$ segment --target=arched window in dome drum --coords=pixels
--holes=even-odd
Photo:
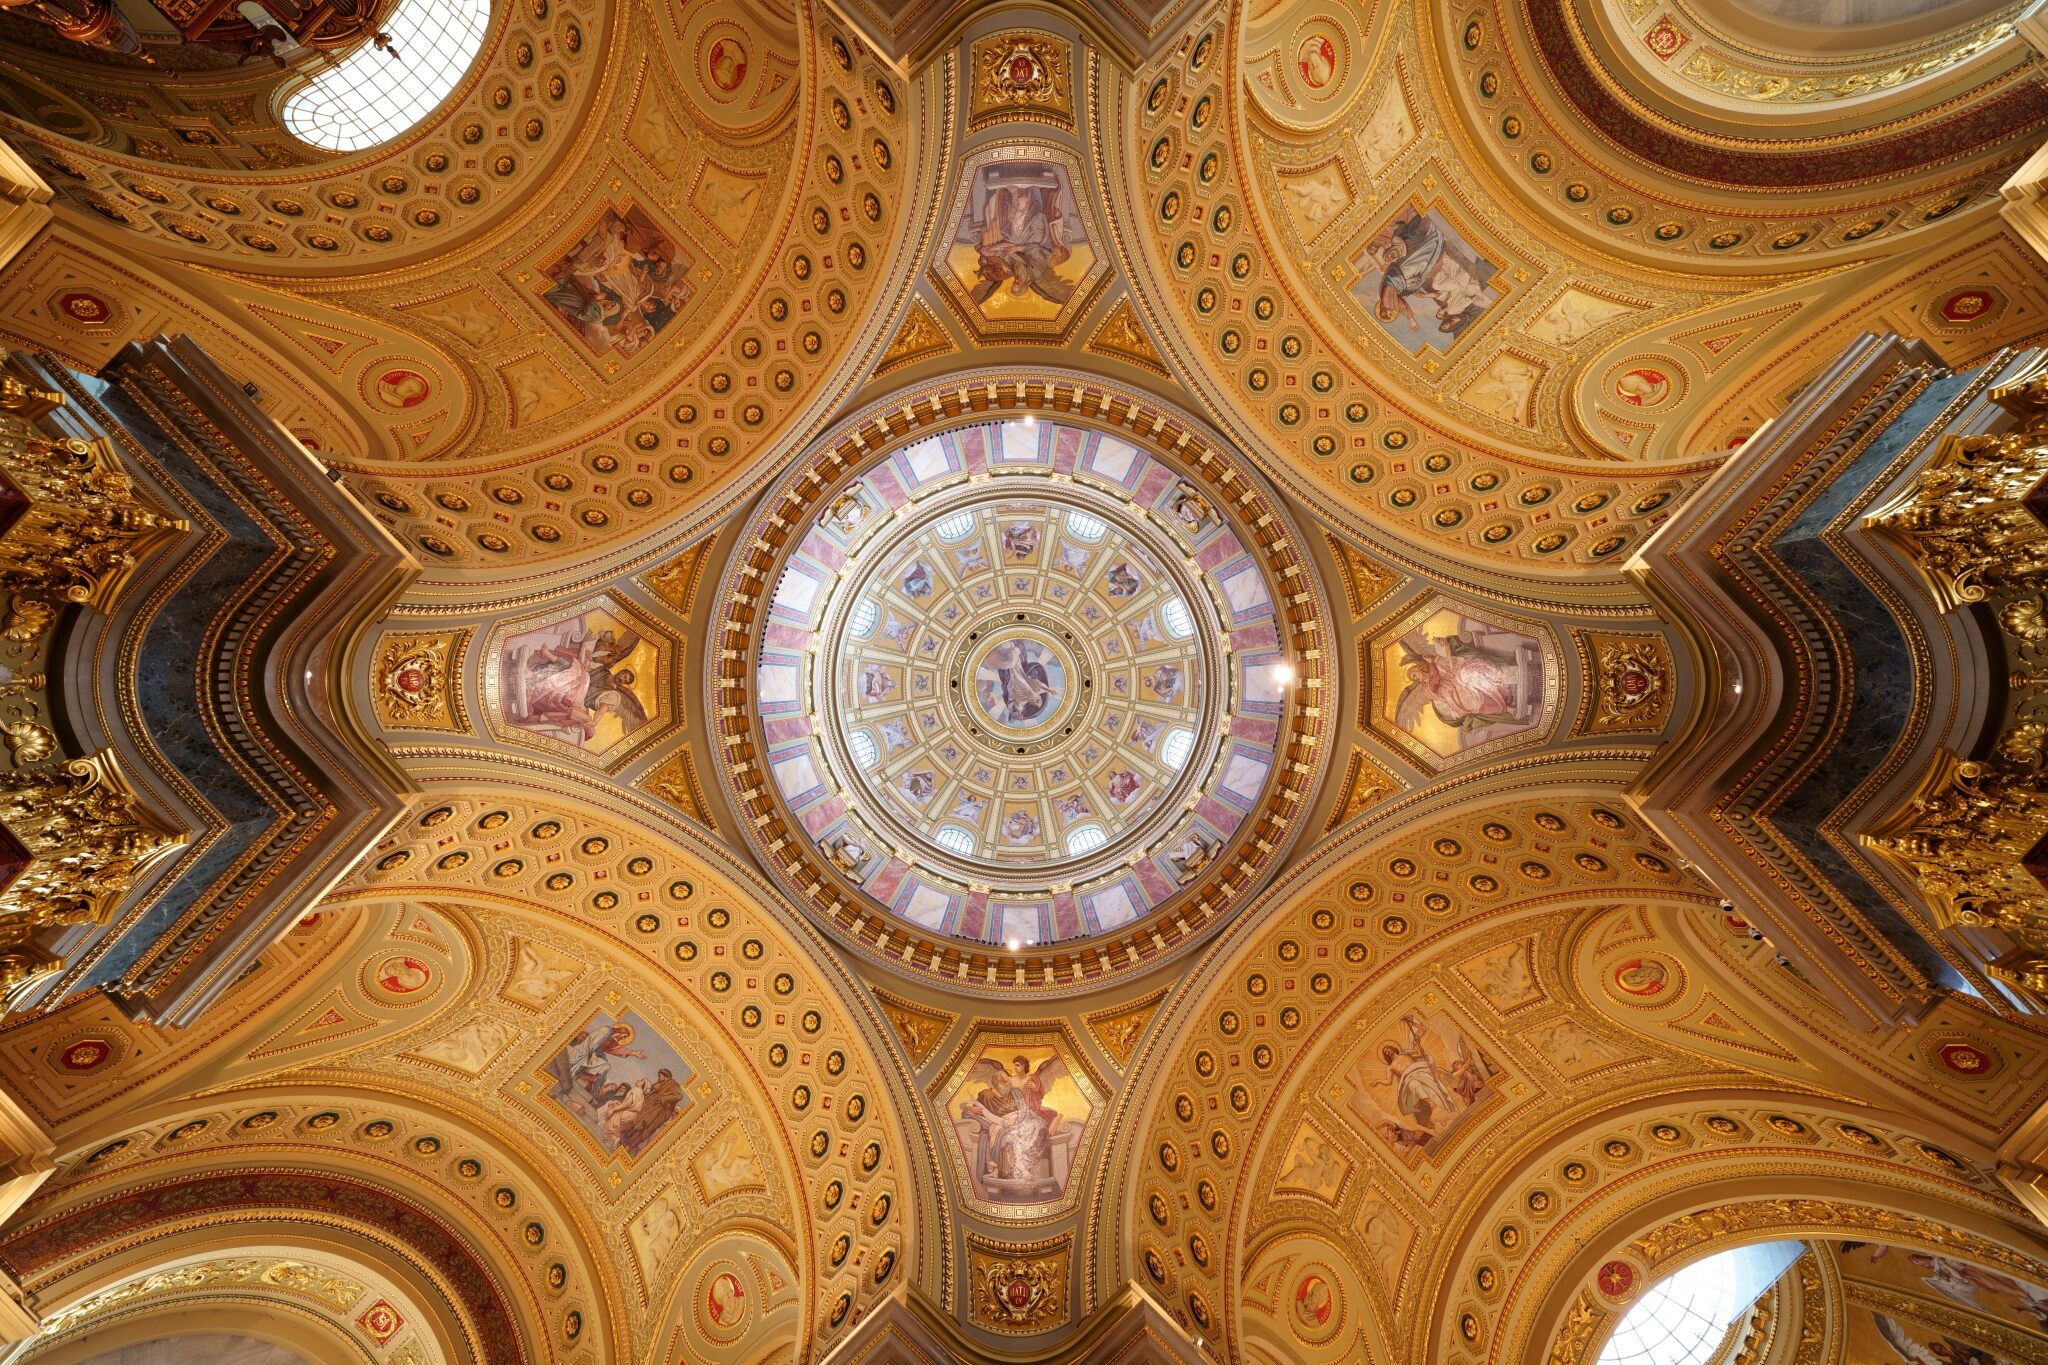
[[[875,741],[866,730],[854,729],[848,733],[847,741],[857,764],[864,769],[872,768],[879,761],[879,752]]]
[[[1079,856],[1101,847],[1109,841],[1107,835],[1102,826],[1090,823],[1077,827],[1068,833],[1065,840],[1067,855],[1072,856]]]
[[[879,607],[872,598],[864,597],[855,603],[849,618],[848,627],[850,633],[857,637],[865,638],[871,634],[879,618]]]
[[[1733,1326],[1801,1255],[1805,1246],[1797,1241],[1780,1241],[1734,1248],[1694,1262],[1657,1283],[1631,1307],[1602,1350],[1596,1365],[1705,1365]]]
[[[1089,543],[1099,542],[1107,531],[1107,523],[1096,517],[1079,511],[1070,511],[1067,515],[1066,524],[1067,533],[1074,538]]]
[[[1193,731],[1183,727],[1177,727],[1167,733],[1161,744],[1161,759],[1168,767],[1178,770],[1185,765],[1194,743]]]
[[[949,824],[940,827],[935,836],[936,842],[943,848],[957,855],[967,856],[972,854],[975,848],[975,840],[973,835],[958,826]]]

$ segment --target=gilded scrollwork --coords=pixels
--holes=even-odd
[[[1001,1333],[1034,1334],[1068,1320],[1065,1286],[1071,1247],[1065,1239],[1011,1248],[973,1243],[973,1316],[976,1324]]]
[[[386,725],[426,729],[466,730],[468,726],[457,673],[470,632],[466,629],[443,633],[390,635],[380,643],[375,672],[375,703],[380,720]]]
[[[62,967],[61,961],[33,940],[46,928],[105,921],[150,868],[185,842],[186,835],[158,822],[145,808],[109,750],[64,763],[0,774],[0,821],[20,844],[26,865],[0,892],[0,994],[7,994]]]
[[[46,437],[13,413],[0,408],[0,466],[29,503],[9,530],[0,560],[0,585],[16,594],[7,625],[11,634],[23,610],[24,594],[54,596],[63,601],[105,608],[156,539],[185,530],[188,524],[145,505],[106,441]]]
[[[1895,816],[1864,835],[1862,841],[1916,884],[1942,925],[2002,930],[2016,945],[1987,968],[1996,978],[2034,993],[2048,991],[2048,888],[2027,865],[2048,808],[2042,773],[2048,754],[2048,609],[2040,591],[2048,572],[2048,530],[2029,501],[2048,475],[2048,376],[2036,374],[1991,395],[2019,421],[2009,434],[1945,438],[1900,500],[1868,518],[1866,524],[1905,552],[1940,611],[1986,607],[1997,623],[1996,642],[2008,666],[2009,703],[1995,741],[1982,758],[1941,751]]]
[[[1067,42],[1051,34],[1024,30],[994,34],[974,45],[973,124],[1010,119],[1037,120],[1072,126],[1074,118],[1071,76],[1071,49]]]

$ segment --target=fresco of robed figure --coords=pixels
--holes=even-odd
[[[572,1034],[545,1066],[548,1098],[581,1125],[607,1157],[638,1157],[693,1105],[687,1088],[695,1072],[648,1022],[632,1010],[616,1013],[596,1012]]]
[[[1481,254],[1438,209],[1407,205],[1398,210],[1370,239],[1351,263],[1359,276],[1352,290],[1392,339],[1413,356],[1427,347],[1445,354],[1502,298],[1494,282],[1501,267]]]
[[[1361,1052],[1345,1076],[1348,1106],[1393,1150],[1407,1160],[1436,1155],[1493,1088],[1500,1071],[1483,1050],[1447,1012],[1410,1010],[1402,1014]]]
[[[991,321],[1049,321],[1057,319],[1093,266],[1094,253],[1065,167],[1048,160],[1006,160],[983,165],[976,172],[946,260],[971,302]]]
[[[504,642],[499,663],[499,706],[503,722],[574,746],[592,754],[603,753],[645,725],[654,711],[655,646],[607,609],[592,608],[539,628],[513,635]]]
[[[623,211],[608,208],[581,239],[571,245],[554,261],[544,266],[543,299],[596,356],[615,350],[624,355],[634,355],[669,324],[692,296],[693,288],[687,277],[693,261],[640,207],[629,205]]]
[[[1533,729],[1545,704],[1545,668],[1541,643],[1528,634],[1444,608],[1380,647],[1385,681],[1384,718],[1441,757],[1449,758],[1474,747]]]
[[[1034,1204],[1060,1198],[1068,1186],[1072,1164],[1093,1107],[1073,1081],[1066,1061],[1050,1045],[994,1045],[983,1050],[947,1103],[956,1139],[968,1169],[972,1192],[982,1201],[1000,1204]]]

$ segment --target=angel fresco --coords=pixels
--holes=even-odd
[[[1066,1061],[1056,1053],[1034,1063],[1021,1052],[1007,1059],[986,1055],[974,1062],[956,1096],[956,1113],[963,1131],[974,1134],[971,1150],[963,1141],[963,1154],[969,1158],[975,1185],[986,1197],[999,1202],[1032,1202],[1057,1197],[1063,1189],[1067,1158],[1086,1114],[1074,1118],[1048,1102],[1049,1092],[1070,1073]]]
[[[1996,1269],[1944,1254],[1875,1243],[1845,1241],[1839,1246],[1844,1274],[1914,1291],[1929,1290],[1969,1310],[1995,1316],[2036,1332],[2048,1332],[2048,1292]]]
[[[605,610],[591,610],[549,626],[508,638],[500,656],[500,707],[504,722],[598,753],[644,726],[649,721],[652,696],[648,674],[654,663],[655,649],[641,635]]]
[[[1996,1354],[1943,1333],[1912,1329],[1884,1313],[1872,1309],[1872,1316],[1879,1335],[1892,1353],[1907,1365],[2016,1365]]]
[[[1385,716],[1401,731],[1445,758],[1536,726],[1544,704],[1546,687],[1542,646],[1530,635],[1445,608],[1431,614],[1382,644],[1386,679]]]

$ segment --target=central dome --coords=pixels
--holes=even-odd
[[[1221,623],[1163,528],[1130,517],[1127,509],[1092,489],[1070,484],[1024,499],[992,483],[968,484],[875,536],[848,562],[846,591],[823,631],[821,719],[885,837],[953,875],[979,881],[1071,881],[1119,860],[1160,818],[1176,811],[1218,737],[1211,699],[1228,687],[1212,677]]]
[[[861,951],[957,981],[1056,988],[1153,960],[1250,897],[1276,864],[1323,769],[1328,653],[1323,602],[1283,508],[1246,463],[1195,436],[1184,418],[1123,394],[961,380],[851,422],[777,482],[735,547],[709,672],[725,786],[765,868]]]

